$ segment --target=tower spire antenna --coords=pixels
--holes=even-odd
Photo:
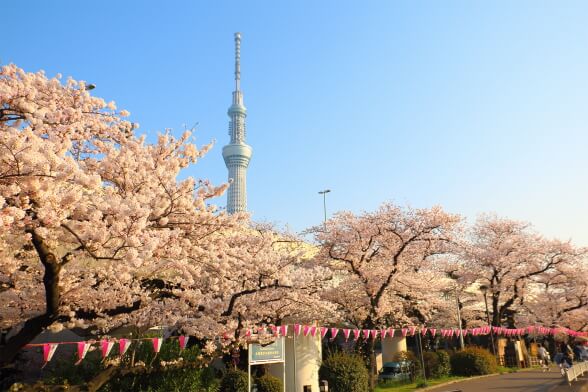
[[[237,32],[234,34],[235,38],[235,87],[236,91],[240,91],[240,56],[241,36],[241,32]]]

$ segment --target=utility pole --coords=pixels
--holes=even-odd
[[[425,367],[424,356],[422,342],[422,331],[418,331],[416,335],[416,337],[418,344],[422,368],[422,373],[424,381],[424,386],[428,385],[427,384],[426,372]]]

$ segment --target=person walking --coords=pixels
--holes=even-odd
[[[543,371],[544,372],[549,371],[550,359],[550,357],[549,353],[545,347],[541,344],[540,344],[538,349],[538,353]]]
[[[568,368],[572,366],[572,361],[566,346],[568,346],[562,343],[559,347],[559,351],[554,357],[554,361],[558,366],[560,370],[562,376],[565,376]]]

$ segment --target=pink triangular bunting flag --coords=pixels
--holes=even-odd
[[[331,340],[334,340],[336,337],[339,331],[339,329],[337,328],[331,328],[330,330]]]
[[[343,331],[346,343],[348,341],[351,331],[350,329],[343,329]]]
[[[162,338],[153,338],[152,341],[153,349],[155,353],[159,353],[162,343]]]
[[[280,326],[280,335],[285,337],[286,336],[287,336],[288,329],[288,325],[284,325]]]
[[[91,346],[91,343],[85,342],[78,342],[77,345],[78,361],[74,364],[79,365],[85,357],[88,351]]]
[[[184,350],[185,349],[187,345],[189,340],[189,336],[181,335],[178,338],[180,349],[180,350]]]
[[[44,344],[43,345],[43,352],[44,366],[51,360],[59,344],[55,343],[46,343]]]
[[[107,357],[109,354],[114,345],[115,342],[111,340],[103,339],[102,339],[100,343],[101,347],[101,351],[102,357],[103,359]]]
[[[122,357],[125,354],[129,347],[131,342],[130,340],[126,339],[122,338],[124,339],[119,339],[119,353]]]
[[[301,332],[302,326],[299,324],[294,324],[294,332],[295,336],[299,336]]]

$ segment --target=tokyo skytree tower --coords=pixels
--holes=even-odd
[[[246,144],[246,129],[245,125],[246,109],[243,103],[243,94],[240,88],[240,54],[241,34],[237,32],[235,35],[235,90],[232,94],[232,104],[228,110],[228,116],[230,117],[229,128],[230,143],[223,147],[223,157],[228,170],[228,179],[233,182],[228,189],[227,200],[227,212],[230,214],[247,211],[246,175],[249,163],[252,153],[252,148]]]

